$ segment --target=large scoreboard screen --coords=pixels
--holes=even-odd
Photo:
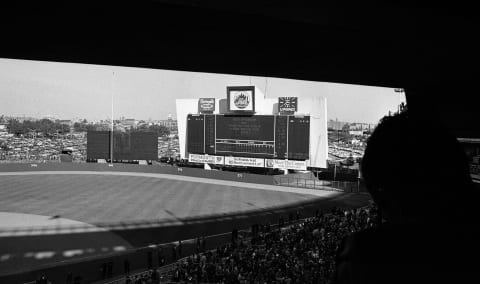
[[[218,115],[210,115],[189,115],[187,118],[187,152],[193,154],[202,154],[247,157],[304,160],[309,159],[309,138],[310,116],[301,117],[268,115],[240,116]]]
[[[223,155],[243,156],[244,155],[258,157],[274,157],[274,137],[274,116],[259,115],[257,116],[216,116],[216,135],[215,139],[216,149],[216,154]]]

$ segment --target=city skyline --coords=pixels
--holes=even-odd
[[[42,118],[48,116],[71,120],[86,118],[89,122],[110,119],[111,115],[112,92],[114,104],[114,120],[122,117],[140,120],[166,120],[169,114],[176,120],[175,99],[179,98],[226,97],[226,86],[255,85],[268,97],[297,96],[301,105],[302,98],[317,96],[327,97],[327,119],[350,122],[375,123],[390,111],[395,112],[399,104],[405,101],[405,94],[396,92],[391,88],[307,81],[266,77],[191,72],[112,66],[4,59],[0,59],[0,114],[9,116]]]

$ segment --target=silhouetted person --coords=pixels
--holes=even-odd
[[[473,188],[465,155],[458,141],[452,136],[436,121],[421,121],[413,119],[407,111],[402,114],[384,118],[369,139],[362,163],[362,173],[368,190],[386,222],[379,224],[375,227],[354,234],[344,239],[338,250],[335,283],[466,283],[468,278],[476,275],[479,252],[478,247],[479,239],[476,229],[479,219],[475,209],[479,200]]]
[[[198,236],[196,239],[196,253],[198,254],[200,252],[201,248],[200,238]]]
[[[173,261],[176,261],[177,259],[177,249],[176,245],[173,245],[172,248],[171,253],[172,251],[172,257]]]
[[[111,262],[108,262],[107,267],[107,274],[108,278],[111,278],[113,275],[113,262],[109,261]]]
[[[46,276],[45,274],[41,274],[43,275],[39,278],[41,279],[36,280],[36,282],[34,283],[39,284],[45,284],[49,283],[46,281],[48,281]]]
[[[107,265],[106,263],[102,263],[101,267],[100,268],[101,279],[105,279],[107,274]]]
[[[201,246],[202,252],[205,252],[206,250],[206,240],[204,236],[202,236],[201,241]]]
[[[163,252],[161,247],[159,247],[157,252],[159,267],[161,267],[165,265],[165,259],[163,255]]]
[[[124,273],[127,275],[131,274],[130,273],[130,263],[128,259],[125,259],[124,262]]]
[[[74,284],[81,284],[83,278],[80,276],[75,276],[74,279]]]
[[[153,268],[153,253],[152,251],[148,251],[147,254],[147,265],[148,269],[149,269]]]
[[[67,284],[71,284],[73,281],[73,274],[72,272],[68,272],[66,282]]]
[[[180,239],[178,242],[177,253],[178,251],[178,257],[182,257],[182,243]]]

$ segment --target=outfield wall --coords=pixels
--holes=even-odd
[[[274,185],[273,176],[269,175],[262,175],[254,174],[223,171],[206,170],[197,168],[152,165],[118,164],[114,164],[112,168],[108,164],[88,163],[39,163],[35,164],[25,163],[13,163],[9,164],[0,164],[0,172],[34,171],[95,171],[100,172],[104,171],[113,172],[132,172],[149,173],[168,174],[204,178],[252,183]]]

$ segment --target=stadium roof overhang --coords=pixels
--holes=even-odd
[[[251,75],[406,88],[409,107],[423,113],[448,113],[443,120],[458,132],[458,136],[467,137],[474,135],[475,126],[469,118],[479,112],[471,101],[475,80],[472,68],[479,49],[476,40],[477,27],[474,23],[476,10],[456,2],[443,7],[440,3],[427,7],[374,3],[339,4],[316,1],[258,1],[250,0],[234,1],[208,0],[145,0],[126,3],[119,1],[88,1],[49,3],[44,2],[29,6],[22,3],[8,13],[14,17],[2,17],[3,36],[0,57],[180,70]]]

